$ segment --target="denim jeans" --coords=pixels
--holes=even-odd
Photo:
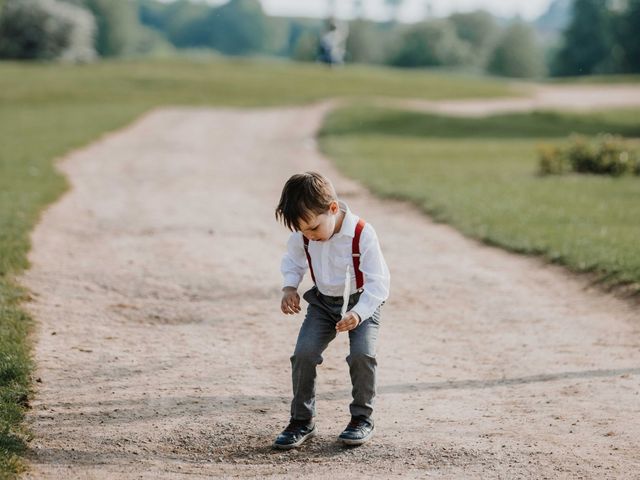
[[[316,415],[315,395],[316,391],[316,367],[323,362],[322,354],[336,335],[335,325],[341,318],[340,314],[343,301],[341,297],[328,297],[321,294],[315,286],[302,296],[309,304],[305,318],[300,329],[294,353],[290,358],[292,366],[293,400],[291,404],[291,418],[298,420],[309,420]],[[346,358],[351,376],[353,401],[350,405],[351,416],[361,416],[370,417],[373,410],[376,386],[376,346],[380,317],[380,306],[371,317],[363,320],[357,328],[349,331],[350,353]],[[352,308],[356,304],[360,294],[356,293],[350,297],[348,308]]]

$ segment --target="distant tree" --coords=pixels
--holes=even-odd
[[[298,21],[292,20],[289,24],[289,28],[286,49],[286,55],[293,58],[293,53],[295,49],[301,35],[305,32],[305,28]]]
[[[620,67],[621,71],[629,73],[640,73],[640,42],[639,38],[640,32],[640,0],[628,0],[627,9],[617,16],[616,26],[615,31],[621,52]]]
[[[178,47],[208,46],[210,32],[204,20],[211,14],[213,8],[203,3],[195,3],[189,0],[179,0],[165,4],[152,0],[146,0],[147,6],[141,12],[141,21],[155,28],[160,28],[167,36],[172,43]]]
[[[461,65],[468,62],[470,57],[470,48],[468,43],[459,39],[451,22],[444,20],[432,20],[409,27],[400,37],[399,46],[390,59],[390,64],[405,67],[442,66],[448,66]]]
[[[97,22],[98,30],[96,42],[96,49],[101,56],[116,56],[134,53],[139,33],[139,26],[138,13],[134,3],[129,1],[99,0],[83,0],[84,5],[93,12]]]
[[[0,17],[0,57],[20,59],[62,59],[72,61],[88,61],[94,59],[93,38],[95,27],[93,16],[82,8],[53,0],[8,0],[4,3]]]
[[[212,36],[212,46],[224,53],[234,55],[239,55],[261,51],[265,36],[265,16],[259,0],[231,0],[230,2],[214,10],[211,20]]]
[[[160,2],[156,0],[137,0],[138,14],[139,19],[142,24],[160,31],[166,31],[166,17],[165,13],[168,7],[168,4]],[[174,4],[180,2],[172,2]]]
[[[264,26],[265,30],[263,43],[260,51],[268,55],[289,56],[290,49],[291,19],[283,17],[272,17],[270,16],[265,18]]]
[[[530,27],[521,21],[514,21],[504,32],[498,41],[490,57],[488,65],[488,71],[494,74],[512,77],[528,78],[541,77],[545,72],[543,53],[537,46],[534,32]]]
[[[227,55],[241,55],[258,52],[262,50],[266,35],[266,20],[260,2],[256,0],[232,0],[217,8],[210,9],[207,14],[196,19],[185,25],[179,46],[197,46],[214,48]]]
[[[349,24],[349,34],[346,44],[346,58],[347,62],[364,63],[375,63],[382,60],[383,50],[381,43],[380,34],[376,29],[374,23],[363,20],[355,20]]]
[[[611,28],[611,19],[606,0],[575,0],[573,4],[573,13],[571,22],[565,31],[563,44],[552,63],[552,75],[587,75],[601,72],[607,69],[607,65],[613,44]]]
[[[298,37],[292,52],[292,58],[297,61],[308,62],[312,62],[316,61],[319,43],[319,32],[307,31],[302,32]]]
[[[487,58],[499,35],[499,28],[493,16],[487,12],[483,11],[476,11],[468,13],[457,13],[450,16],[449,20],[455,28],[456,33],[459,38],[469,43],[473,52],[473,60],[475,64],[482,66],[486,64]]]

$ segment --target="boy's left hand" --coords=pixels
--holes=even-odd
[[[360,322],[360,318],[358,314],[352,311],[348,311],[350,312],[346,312],[342,319],[336,324],[336,328],[337,332],[343,332],[351,330],[357,327]]]

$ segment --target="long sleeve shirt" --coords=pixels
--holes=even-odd
[[[355,234],[355,227],[359,218],[351,212],[345,202],[339,202],[340,208],[345,214],[341,228],[327,241],[309,241],[309,253],[318,290],[324,295],[333,296],[342,296],[344,292],[346,269],[350,266],[351,278],[350,294],[356,292],[356,278],[353,270],[352,241]],[[363,290],[357,303],[351,310],[359,315],[362,321],[372,316],[376,309],[389,297],[390,274],[380,248],[376,232],[367,222],[360,236],[360,269],[364,277]],[[287,241],[287,251],[281,260],[281,270],[283,277],[283,287],[298,287],[308,268],[302,232],[293,232]]]

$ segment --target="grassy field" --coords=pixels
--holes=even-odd
[[[65,180],[53,169],[53,160],[72,149],[86,144],[106,132],[123,126],[148,109],[161,105],[195,105],[262,106],[302,103],[337,96],[363,98],[370,96],[400,97],[406,96],[428,99],[514,95],[505,82],[474,77],[439,73],[409,72],[378,68],[345,68],[332,71],[318,65],[220,60],[214,62],[176,60],[148,62],[107,62],[83,66],[36,64],[0,63],[0,209],[0,478],[20,470],[19,455],[29,434],[19,425],[29,398],[32,366],[27,338],[33,323],[19,305],[29,296],[15,281],[15,276],[27,267],[28,235],[43,207],[56,199],[66,188]]]
[[[626,284],[637,292],[640,286],[640,208],[640,179],[636,177],[615,178],[590,175],[574,175],[543,177],[537,175],[536,144],[562,142],[572,132],[590,135],[605,132],[640,138],[640,112],[636,110],[613,111],[587,114],[536,113],[500,115],[482,119],[466,119],[365,107],[353,107],[332,112],[321,134],[321,147],[346,174],[360,180],[378,194],[413,201],[439,221],[450,223],[469,236],[521,253],[542,255],[549,260],[563,264],[575,271],[596,273],[598,279],[612,286]]]

